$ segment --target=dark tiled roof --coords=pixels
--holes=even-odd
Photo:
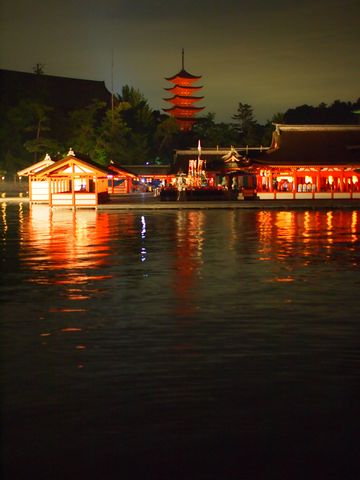
[[[324,165],[328,164],[349,165],[353,163],[360,164],[360,126],[330,125],[325,126],[315,125],[277,125],[273,137],[272,143],[270,149],[255,156],[254,160],[271,165]]]
[[[106,88],[104,82],[100,81],[88,80],[37,74],[0,69],[0,94],[1,102],[5,105],[13,105],[23,98],[41,97],[48,104],[56,108],[67,110],[71,110],[84,107],[90,104],[93,99],[105,101],[109,105],[111,102],[111,94]]]
[[[169,81],[171,81],[178,77],[180,78],[189,79],[193,79],[193,80],[202,78],[201,77],[201,76],[192,75],[184,69],[181,70],[181,71],[174,75],[170,77],[168,77],[164,78]]]
[[[134,172],[126,167],[124,167],[121,165],[113,161],[110,161],[110,162],[107,168],[108,168],[108,170],[116,175],[117,174],[128,174],[131,176],[136,176],[135,172]]]

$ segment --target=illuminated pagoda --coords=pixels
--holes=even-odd
[[[180,72],[170,77],[164,79],[174,84],[173,86],[165,89],[167,91],[173,94],[173,96],[169,98],[164,98],[164,100],[172,104],[172,107],[163,110],[175,118],[181,131],[190,131],[196,120],[195,115],[204,109],[206,107],[197,107],[193,104],[204,98],[203,96],[193,96],[197,91],[201,90],[202,86],[195,86],[192,84],[201,79],[201,76],[196,76],[187,72],[184,67],[184,49],[182,49],[182,68]]]

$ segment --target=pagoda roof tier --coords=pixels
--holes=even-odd
[[[178,117],[173,117],[178,121],[183,122],[194,123],[198,120],[197,119],[193,117],[180,117],[176,116]]]
[[[177,105],[184,105],[194,103],[204,98],[203,96],[199,97],[185,96],[177,95],[170,98],[164,98],[163,100],[174,104]]]
[[[174,75],[170,77],[165,77],[166,80],[172,82],[172,83],[186,86],[190,85],[194,82],[202,78],[202,76],[196,76],[189,73],[184,69],[181,70],[181,71]]]
[[[202,86],[195,86],[189,85],[187,86],[175,85],[173,86],[168,88],[164,88],[164,90],[174,93],[176,95],[191,95],[196,91],[200,90],[204,87]]]
[[[179,116],[183,118],[183,117],[187,115],[191,116],[203,110],[205,107],[182,106],[181,106],[175,106],[167,109],[163,109],[163,111],[167,112],[175,116]]]

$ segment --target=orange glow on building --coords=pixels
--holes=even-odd
[[[184,67],[184,50],[182,50],[182,70],[176,74],[165,79],[175,85],[165,90],[173,94],[174,96],[163,99],[174,106],[163,110],[175,118],[179,126],[180,130],[187,131],[191,129],[196,120],[195,115],[204,109],[204,107],[195,107],[194,103],[203,99],[203,96],[194,96],[194,93],[202,88],[201,86],[193,86],[192,84],[201,79],[201,76],[196,76],[187,72]]]
[[[263,152],[253,156],[254,163],[251,167],[257,178],[257,195],[259,199],[360,199],[359,180],[360,176],[359,161],[359,153],[360,127],[356,125],[291,125],[275,124],[271,146]]]

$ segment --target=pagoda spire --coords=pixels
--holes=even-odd
[[[193,83],[201,79],[201,76],[192,75],[185,70],[184,61],[184,48],[182,48],[182,67],[181,71],[174,75],[165,79],[173,84],[173,86],[169,88],[165,88],[166,91],[173,93],[173,97],[168,98],[164,98],[164,100],[173,104],[171,108],[163,109],[163,110],[175,118],[181,130],[186,131],[191,130],[193,125],[196,121],[195,115],[205,108],[203,107],[196,107],[192,104],[202,99],[205,97],[193,96],[193,92],[200,90],[203,86],[192,86]]]

